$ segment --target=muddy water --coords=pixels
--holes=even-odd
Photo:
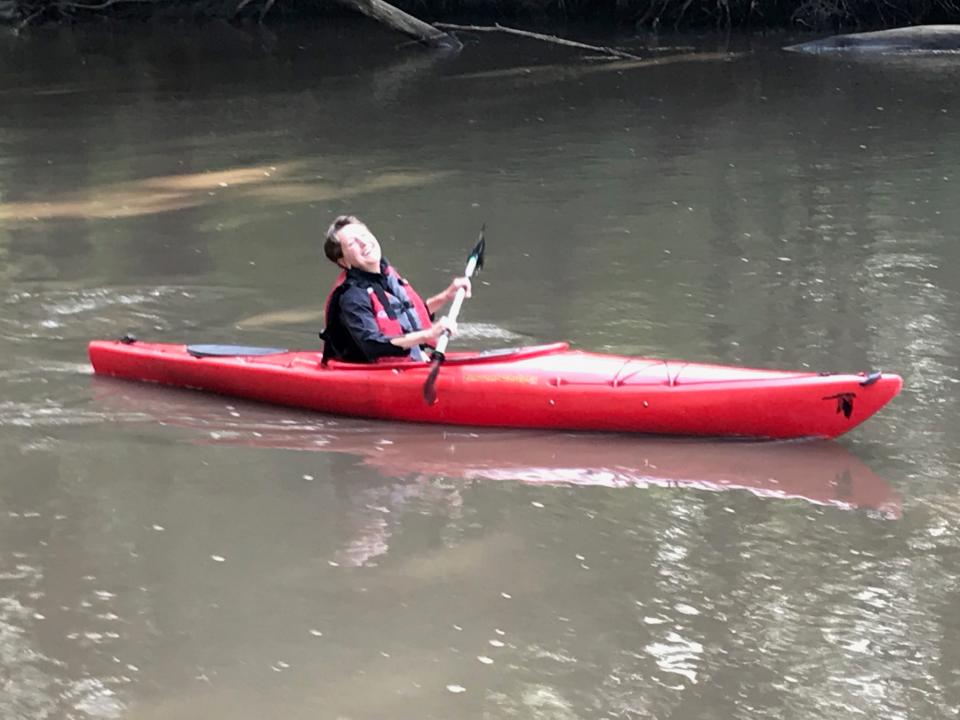
[[[0,358],[0,716],[14,718],[745,718],[949,717],[960,701],[957,587],[957,312],[956,247],[960,136],[954,116],[960,68],[951,60],[842,62],[782,54],[776,43],[710,38],[623,39],[652,63],[605,68],[515,38],[477,37],[458,58],[423,55],[359,26],[335,30],[43,31],[0,39]],[[311,346],[331,273],[317,239],[331,217],[346,210],[367,216],[390,258],[427,293],[458,271],[481,223],[488,223],[489,265],[464,311],[462,346],[483,347],[566,338],[578,347],[772,367],[900,371],[906,391],[881,414],[837,443],[762,445],[416,427],[334,418],[92,378],[85,354],[86,340],[132,332],[149,339]]]

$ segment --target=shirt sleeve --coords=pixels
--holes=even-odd
[[[357,346],[369,362],[382,357],[402,357],[408,354],[409,350],[394,345],[390,342],[391,338],[381,332],[376,322],[366,291],[360,288],[350,287],[340,297],[340,319]]]

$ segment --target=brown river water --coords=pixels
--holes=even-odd
[[[470,36],[460,56],[430,55],[359,23],[331,28],[80,27],[0,38],[0,718],[573,719],[950,718],[960,706],[960,524],[958,364],[960,224],[960,61],[953,58],[861,60],[802,57],[777,49],[791,39],[684,36],[617,40],[646,60],[609,67],[559,48],[498,35]],[[436,292],[460,269],[482,223],[487,222],[488,263],[462,313],[458,348],[485,348],[566,339],[578,348],[764,367],[895,371],[905,379],[904,393],[876,417],[838,441],[760,444],[404,425],[340,418],[92,377],[86,341],[133,332],[145,339],[313,347],[332,270],[318,242],[330,218],[343,211],[366,216],[392,261],[425,292]]]

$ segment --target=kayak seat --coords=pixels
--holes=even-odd
[[[199,358],[208,357],[229,357],[252,356],[261,356],[287,353],[288,349],[263,347],[231,345],[207,344],[199,344],[195,345],[188,345],[186,349],[191,356]]]

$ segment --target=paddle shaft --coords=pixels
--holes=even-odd
[[[432,405],[438,400],[435,387],[441,366],[445,358],[445,352],[451,332],[447,329],[439,338],[431,360],[431,368],[423,387],[423,396],[428,405]],[[468,258],[464,274],[465,279],[469,279],[477,269],[483,267],[485,244],[484,234],[485,224],[481,229],[477,244],[471,252]],[[450,311],[447,316],[451,322],[455,322],[466,294],[466,289],[462,287],[457,290]]]
[[[455,322],[460,310],[466,294],[466,289],[462,287],[457,290],[450,311],[447,315],[448,319]],[[450,335],[449,331],[445,331],[438,340],[436,347],[436,352],[444,353],[448,344]],[[473,255],[469,258],[466,268],[464,278],[470,278],[476,269],[477,257]]]

